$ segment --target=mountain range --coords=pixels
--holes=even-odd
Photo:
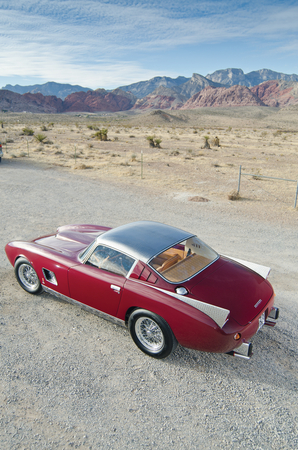
[[[264,69],[246,74],[240,69],[227,69],[217,71],[206,76],[195,74],[190,78],[182,77],[173,78],[167,77],[155,77],[149,80],[136,83],[109,91],[102,89],[93,90],[79,86],[50,82],[43,85],[23,86],[17,86],[6,85],[0,92],[0,110],[19,112],[23,111],[52,113],[71,112],[90,112],[107,111],[111,112],[131,110],[162,109],[191,109],[205,107],[260,106],[280,107],[298,103],[298,75],[288,75]]]

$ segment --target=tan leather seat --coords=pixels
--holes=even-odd
[[[159,272],[163,272],[164,271],[178,262],[181,258],[178,254],[175,254],[175,255],[168,259],[157,269]]]

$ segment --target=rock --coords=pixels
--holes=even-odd
[[[244,86],[233,86],[229,88],[222,87],[220,88],[215,88],[208,86],[201,91],[190,98],[180,109],[194,109],[204,107],[224,107],[247,106],[266,106],[251,90]]]

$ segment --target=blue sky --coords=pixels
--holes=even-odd
[[[176,77],[180,75],[189,77],[194,73],[206,75],[220,69],[241,68],[245,73],[264,68],[290,74],[298,72],[298,0],[252,0],[248,1],[234,0],[187,1],[181,0],[158,1],[154,0],[125,0],[121,1],[99,0],[0,0],[0,87],[10,84],[42,84],[48,81],[63,83],[78,84],[85,87],[110,89],[159,76]]]

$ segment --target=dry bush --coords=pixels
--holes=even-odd
[[[234,190],[228,195],[228,199],[234,201],[238,200],[240,199],[240,195],[238,191]]]

